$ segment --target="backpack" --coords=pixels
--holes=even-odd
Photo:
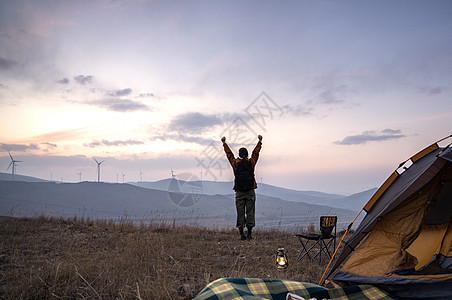
[[[245,192],[250,190],[254,188],[255,177],[254,172],[254,168],[252,164],[249,160],[245,159],[242,159],[237,162],[234,172],[235,178],[235,190]]]

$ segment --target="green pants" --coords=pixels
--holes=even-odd
[[[256,198],[254,189],[246,192],[236,191],[236,203],[237,217],[236,228],[243,229],[245,225],[247,228],[251,228],[255,226],[255,200]]]

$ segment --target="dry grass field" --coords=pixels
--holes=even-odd
[[[317,283],[322,274],[323,268],[307,259],[296,261],[301,246],[294,233],[256,230],[253,241],[241,241],[236,229],[216,230],[177,225],[157,224],[147,224],[135,225],[128,221],[114,222],[73,219],[63,219],[42,217],[34,218],[18,218],[0,217],[0,299],[61,298],[102,299],[177,299],[176,289],[184,284],[189,284],[197,294],[209,282],[222,277],[252,277],[293,280]],[[277,269],[274,260],[277,247],[283,247],[288,251],[289,268],[282,271]]]

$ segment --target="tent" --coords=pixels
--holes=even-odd
[[[452,136],[452,135],[429,146],[398,166],[362,209],[367,213],[354,233],[346,243],[341,253],[330,270],[327,277],[336,272],[332,280],[343,285],[371,284],[399,297],[407,298],[452,299],[452,147],[440,147],[438,143]]]

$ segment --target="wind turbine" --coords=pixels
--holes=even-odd
[[[124,183],[125,174],[123,172],[122,175],[122,182]]]
[[[98,182],[100,182],[100,168],[101,164],[106,160],[104,160],[100,162],[98,162],[93,156],[93,158],[97,164],[97,170],[98,178]]]
[[[12,179],[14,182],[14,177],[16,169],[16,164],[17,162],[21,162],[23,161],[14,160],[14,159],[10,153],[9,151],[8,151],[11,161],[11,162],[8,167],[7,169],[8,171],[11,166],[12,166]]]
[[[81,182],[82,170],[79,172],[76,173],[79,175],[79,182]]]
[[[142,182],[142,177],[143,173],[140,168],[140,182]]]
[[[175,175],[173,170],[171,167],[171,171],[172,179],[175,179],[176,175]]]

